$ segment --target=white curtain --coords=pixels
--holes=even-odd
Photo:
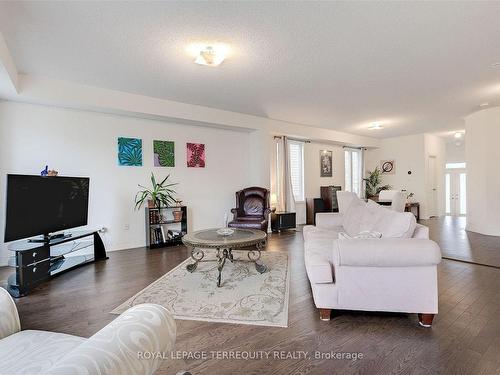
[[[284,178],[285,184],[285,211],[290,212],[295,212],[296,207],[295,202],[295,198],[293,192],[291,176],[290,153],[290,144],[287,138],[284,135],[283,140],[284,147],[285,152],[283,153],[284,157],[284,166],[285,174]]]
[[[286,136],[275,137],[271,163],[271,192],[272,202],[278,211],[295,212],[295,201],[291,181],[291,177],[289,159],[289,143]]]

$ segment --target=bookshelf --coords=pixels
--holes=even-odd
[[[187,233],[187,206],[179,206],[177,207],[172,207],[150,208],[146,207],[146,244],[149,249],[159,248],[179,245],[182,244],[182,236]],[[182,216],[181,220],[175,220],[174,215],[174,211],[182,211]]]

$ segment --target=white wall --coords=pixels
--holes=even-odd
[[[377,166],[380,167],[381,160],[395,160],[395,174],[385,174],[382,178],[382,183],[391,185],[393,189],[401,190],[404,189],[415,194],[414,200],[422,203],[425,199],[425,189],[423,181],[425,177],[425,170],[424,155],[425,149],[424,134],[401,137],[390,138],[382,140],[380,149],[371,150],[365,151],[365,169],[372,172]],[[411,176],[407,172],[412,171]]]
[[[91,177],[89,219],[89,228],[98,228],[104,226],[109,229],[105,239],[109,250],[145,246],[144,210],[134,212],[134,199],[138,183],[147,185],[152,170],[159,178],[170,173],[173,181],[180,183],[177,188],[179,196],[189,208],[188,215],[189,229],[193,230],[222,225],[224,215],[234,206],[234,192],[244,187],[259,183],[247,171],[251,144],[250,133],[168,123],[158,121],[10,102],[0,102],[0,138],[2,142],[0,149],[0,202],[5,202],[6,173],[38,174],[46,164],[67,176],[87,176]],[[117,140],[119,136],[135,137],[143,139],[143,167],[120,167],[117,163]],[[176,166],[172,168],[153,167],[152,144],[153,139],[175,141]],[[185,142],[197,142],[206,144],[206,168],[186,168]],[[0,208],[0,242],[3,243],[5,212],[3,204]],[[4,244],[0,252],[0,264],[5,264],[8,253]],[[124,230],[126,223],[130,226],[130,230]]]
[[[457,146],[455,142],[447,142],[446,145],[446,163],[450,163],[465,162],[465,143],[462,139],[459,146]]]
[[[466,129],[465,159],[467,166],[467,229],[479,233],[490,235],[500,236],[500,175],[498,171],[498,162],[500,158],[500,149],[497,144],[500,136],[500,106],[476,112],[465,119]]]
[[[428,189],[427,182],[427,160],[429,155],[436,156],[438,168],[438,215],[444,214],[444,168],[445,146],[444,139],[428,134],[419,134],[408,136],[382,139],[380,148],[366,151],[365,156],[365,170],[371,171],[380,164],[381,160],[395,160],[395,174],[387,174],[383,175],[383,184],[387,184],[391,185],[393,189],[400,190],[404,189],[415,194],[413,200],[420,203],[421,214],[421,218],[428,218],[427,205],[427,193]],[[408,175],[408,171],[413,172]]]

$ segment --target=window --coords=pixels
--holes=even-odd
[[[466,164],[465,162],[461,162],[459,163],[446,163],[445,167],[447,168],[445,169],[462,169],[466,168]]]
[[[344,153],[345,155],[345,190],[348,191],[355,192],[360,198],[362,195],[363,190],[362,185],[363,181],[362,174],[362,153],[360,149],[345,149]]]
[[[289,141],[289,154],[290,172],[292,189],[295,201],[305,201],[304,194],[304,146],[302,142]]]

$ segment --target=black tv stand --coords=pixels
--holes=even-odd
[[[98,231],[76,231],[69,234],[50,238],[48,242],[27,240],[14,242],[9,246],[9,250],[15,253],[13,261],[8,264],[16,268],[16,272],[8,277],[8,291],[14,297],[18,298],[26,295],[37,286],[43,282],[62,273],[93,262],[108,259],[104,245]],[[77,252],[89,247],[93,245],[93,254],[86,253],[78,256]],[[89,241],[83,241],[77,242],[77,240],[89,238]]]
[[[40,243],[49,243],[54,240],[64,238],[62,239],[72,237],[72,233],[59,233],[57,234],[51,234],[53,235],[46,234],[39,238],[32,238],[28,240],[29,242]]]

